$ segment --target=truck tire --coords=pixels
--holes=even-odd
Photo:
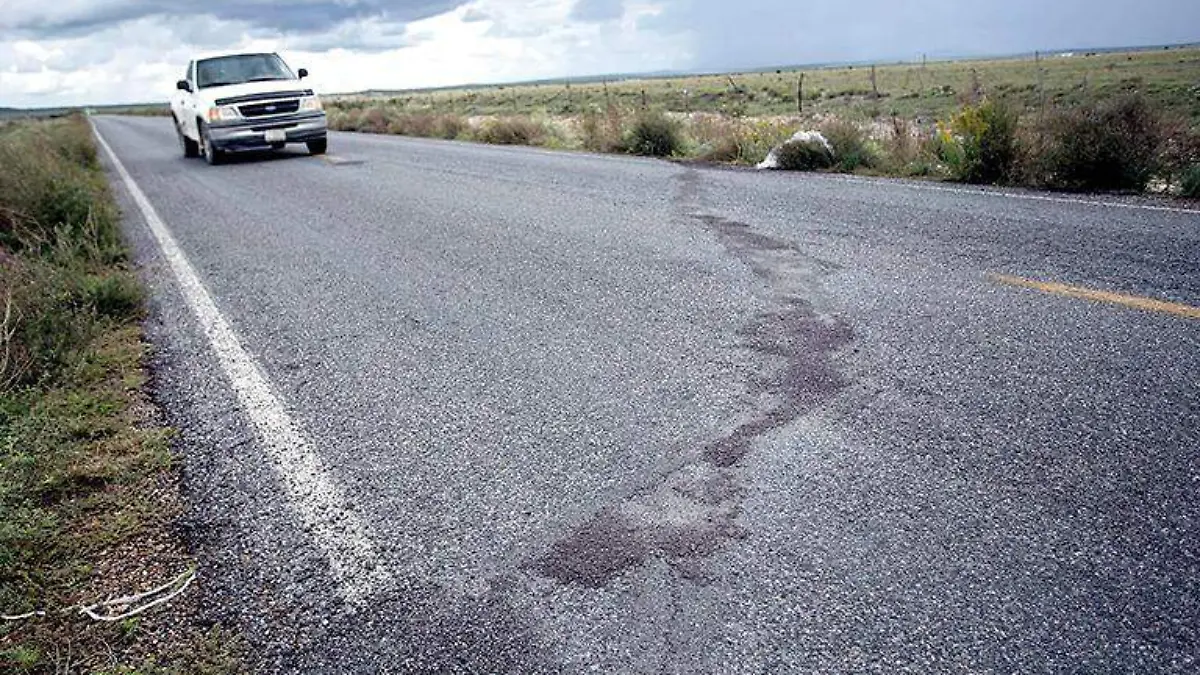
[[[182,147],[184,158],[195,158],[199,156],[199,144],[185,135],[176,121],[176,129],[177,135]]]
[[[206,162],[210,165],[218,165],[224,162],[224,153],[212,146],[210,133],[205,125],[201,124],[198,126],[201,138],[200,149]]]
[[[327,151],[327,138],[322,138],[318,140],[308,141],[306,144],[311,155],[324,155]]]

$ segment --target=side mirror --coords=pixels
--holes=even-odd
[[[186,80],[179,80],[176,85],[177,89],[184,91],[191,92],[192,90],[191,84]]]
[[[300,79],[306,78],[309,74],[307,69],[301,67],[298,71],[298,75]]]

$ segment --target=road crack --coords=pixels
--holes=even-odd
[[[759,232],[744,223],[705,212],[699,174],[694,168],[681,175],[676,201],[681,217],[708,230],[724,247],[766,284],[769,305],[738,333],[738,344],[758,355],[759,371],[746,385],[757,404],[729,426],[729,432],[686,454],[683,463],[618,503],[605,507],[554,544],[535,566],[541,573],[562,583],[599,588],[630,569],[656,558],[668,561],[681,577],[702,584],[705,576],[685,561],[711,556],[732,540],[744,538],[747,533],[738,522],[745,494],[744,461],[757,440],[783,428],[835,396],[848,383],[832,361],[832,354],[850,344],[854,333],[844,319],[818,314],[811,299],[819,294],[822,281],[835,267],[806,254],[797,244]]]

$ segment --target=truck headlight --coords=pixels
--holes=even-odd
[[[217,107],[213,107],[208,110],[208,122],[229,121],[233,121],[241,119],[240,113],[235,106],[221,106]]]
[[[319,96],[314,95],[300,98],[300,103],[299,110],[303,112],[318,112],[323,110],[323,106],[320,100]]]

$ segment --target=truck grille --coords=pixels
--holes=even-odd
[[[239,106],[239,110],[242,116],[246,118],[252,118],[283,114],[294,113],[299,110],[299,99],[290,99],[288,100],[281,100],[251,103]]]

